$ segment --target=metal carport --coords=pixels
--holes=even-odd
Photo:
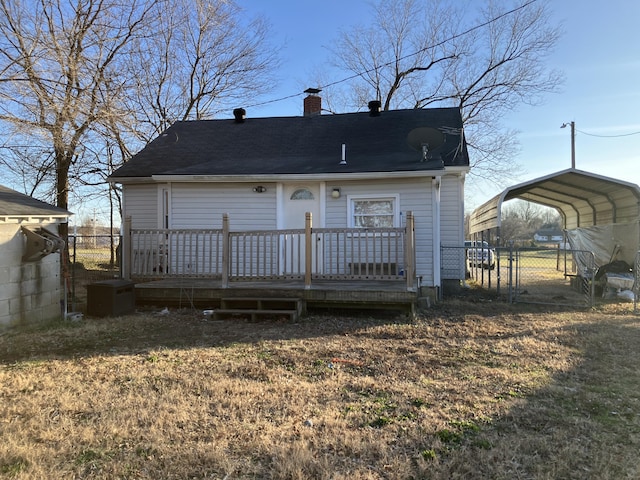
[[[553,208],[561,215],[565,232],[565,238],[569,238],[571,245],[579,244],[573,252],[575,261],[580,263],[581,252],[590,252],[591,262],[596,269],[618,259],[634,266],[634,289],[637,297],[640,285],[640,187],[635,184],[571,168],[510,187],[474,210],[469,219],[469,232],[472,238],[485,240],[497,247],[507,248],[501,237],[501,227],[503,202],[514,199],[520,199]],[[589,280],[586,274],[582,280]],[[481,277],[484,285],[484,273]],[[500,277],[498,273],[498,286]]]
[[[501,213],[503,202],[514,199],[520,199],[554,208],[559,212],[563,220],[564,228],[568,230],[583,227],[619,223],[636,222],[640,217],[640,189],[638,185],[572,168],[516,185],[508,188],[473,211],[469,223],[469,233],[473,235],[493,231],[499,241],[501,222]]]

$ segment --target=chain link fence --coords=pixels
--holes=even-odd
[[[544,248],[515,248],[511,247],[491,248],[491,256],[487,255],[483,258],[493,258],[490,262],[478,262],[473,260],[479,255],[472,253],[468,247],[454,246],[443,246],[441,249],[443,285],[456,279],[465,278],[463,290],[469,290],[479,287],[510,303],[525,303],[562,304],[576,306],[591,306],[594,301],[594,278],[595,266],[593,254],[589,252]],[[459,293],[455,288],[443,288],[442,297]]]
[[[520,248],[512,251],[513,273],[514,277],[511,283],[512,302],[529,303],[558,304],[577,306],[592,306],[594,302],[594,293],[596,265],[593,253],[588,251],[584,251],[538,248]]]
[[[120,277],[120,264],[119,257],[120,235],[70,235],[68,239],[69,245],[69,262],[66,274],[66,281],[67,301],[71,311],[84,310],[86,306],[87,292],[87,285],[104,280],[108,280]]]

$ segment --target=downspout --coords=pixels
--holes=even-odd
[[[441,214],[441,202],[440,195],[441,177],[437,176],[432,178],[432,214],[433,250],[433,285],[436,290],[437,298],[440,298],[441,292],[441,224],[440,220]]]

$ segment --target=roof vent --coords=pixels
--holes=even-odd
[[[246,117],[246,113],[245,109],[241,108],[237,108],[233,110],[233,113],[235,120],[236,123],[242,123],[244,122]]]
[[[370,116],[378,116],[380,115],[381,107],[381,102],[377,100],[373,100],[368,103],[369,112]]]

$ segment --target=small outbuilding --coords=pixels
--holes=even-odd
[[[59,225],[67,222],[71,214],[67,211],[0,185],[0,275],[3,280],[0,284],[0,329],[23,323],[31,323],[59,318],[63,315],[64,286],[61,277],[61,256],[60,252],[64,251],[64,242],[59,236]]]

